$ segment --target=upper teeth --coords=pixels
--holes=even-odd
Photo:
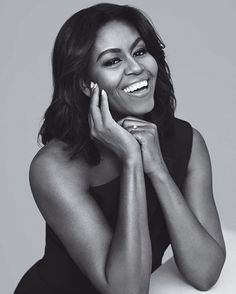
[[[143,80],[145,81],[138,82],[129,86],[124,89],[125,92],[128,93],[132,92],[143,87],[148,86],[148,84],[147,80]]]

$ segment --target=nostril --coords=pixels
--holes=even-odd
[[[144,66],[136,61],[137,60],[131,60],[127,65],[126,70],[126,74],[130,74],[134,73],[135,74],[139,74],[144,70]]]

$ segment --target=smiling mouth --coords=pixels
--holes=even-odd
[[[151,90],[151,86],[150,79],[146,79],[136,83],[132,84],[122,90],[127,94],[127,95],[137,97],[144,97],[149,94]]]
[[[124,92],[128,94],[139,93],[137,92],[142,92],[148,89],[149,85],[149,81],[147,80],[143,80],[139,82],[137,82],[123,89]]]

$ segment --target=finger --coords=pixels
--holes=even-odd
[[[124,119],[119,120],[117,123],[123,127],[125,128],[129,126],[135,126],[133,125],[140,126],[147,124],[147,122],[145,123],[141,122],[138,120],[134,119],[130,120],[126,118],[122,118]]]
[[[126,116],[128,117],[123,118],[123,120],[132,121],[136,121],[142,123],[150,123],[147,121],[143,120],[138,117],[130,116]]]
[[[144,123],[139,121],[131,120],[124,120],[123,125],[122,124],[123,128],[127,129],[128,128],[144,128],[146,130],[153,129],[155,128],[152,128],[151,124],[147,122]]]
[[[92,90],[90,106],[90,113],[94,123],[95,128],[96,127],[100,124],[101,124],[101,114],[99,104],[99,88],[97,84],[95,84]]]
[[[90,89],[93,89],[95,86],[95,84],[92,80],[90,83]]]
[[[145,127],[139,126],[130,126],[124,129],[126,130],[132,134],[139,133],[145,136],[148,134],[154,135],[151,130]]]
[[[94,128],[94,122],[91,114],[89,112],[88,117],[88,121],[90,129],[90,130]]]
[[[122,126],[123,126],[125,120],[127,120],[132,117],[124,117],[124,118],[121,119],[117,121],[118,124]],[[133,116],[132,119],[134,121],[138,121],[138,119],[134,117]]]
[[[151,137],[154,138],[156,137],[156,132],[152,129],[147,126],[130,126],[124,129],[128,130],[127,131],[133,135],[135,134],[139,134],[143,136],[145,138]]]
[[[138,119],[140,118],[130,117],[126,117],[118,121],[118,125],[119,123],[122,127],[126,128],[130,126],[151,126],[152,124],[152,123],[142,120]]]
[[[136,130],[131,130],[129,131],[132,135],[141,145],[144,144],[145,140],[144,131],[138,130],[134,129]]]
[[[105,90],[103,89],[101,92],[101,104],[100,106],[102,118],[104,123],[108,122],[112,120],[113,120],[113,119],[110,112],[109,107],[108,96]]]

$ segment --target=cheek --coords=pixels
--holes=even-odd
[[[113,71],[104,71],[99,73],[98,72],[96,80],[101,90],[102,89],[103,89],[109,93],[112,94],[119,85],[121,78],[121,77],[120,73]]]
[[[144,64],[143,64],[150,73],[154,76],[156,76],[158,71],[158,67],[157,63],[155,59],[152,55],[149,54],[145,60]]]
[[[151,56],[150,61],[150,69],[152,73],[152,74],[156,76],[158,71],[158,66],[156,60],[155,61],[154,57]]]
[[[101,72],[97,75],[96,82],[98,83],[99,87],[100,90],[104,89],[108,95],[109,105],[110,110],[113,111],[119,111],[120,107],[120,97],[118,97],[116,90],[119,84],[120,79],[120,75],[114,72],[110,73],[112,72]]]

